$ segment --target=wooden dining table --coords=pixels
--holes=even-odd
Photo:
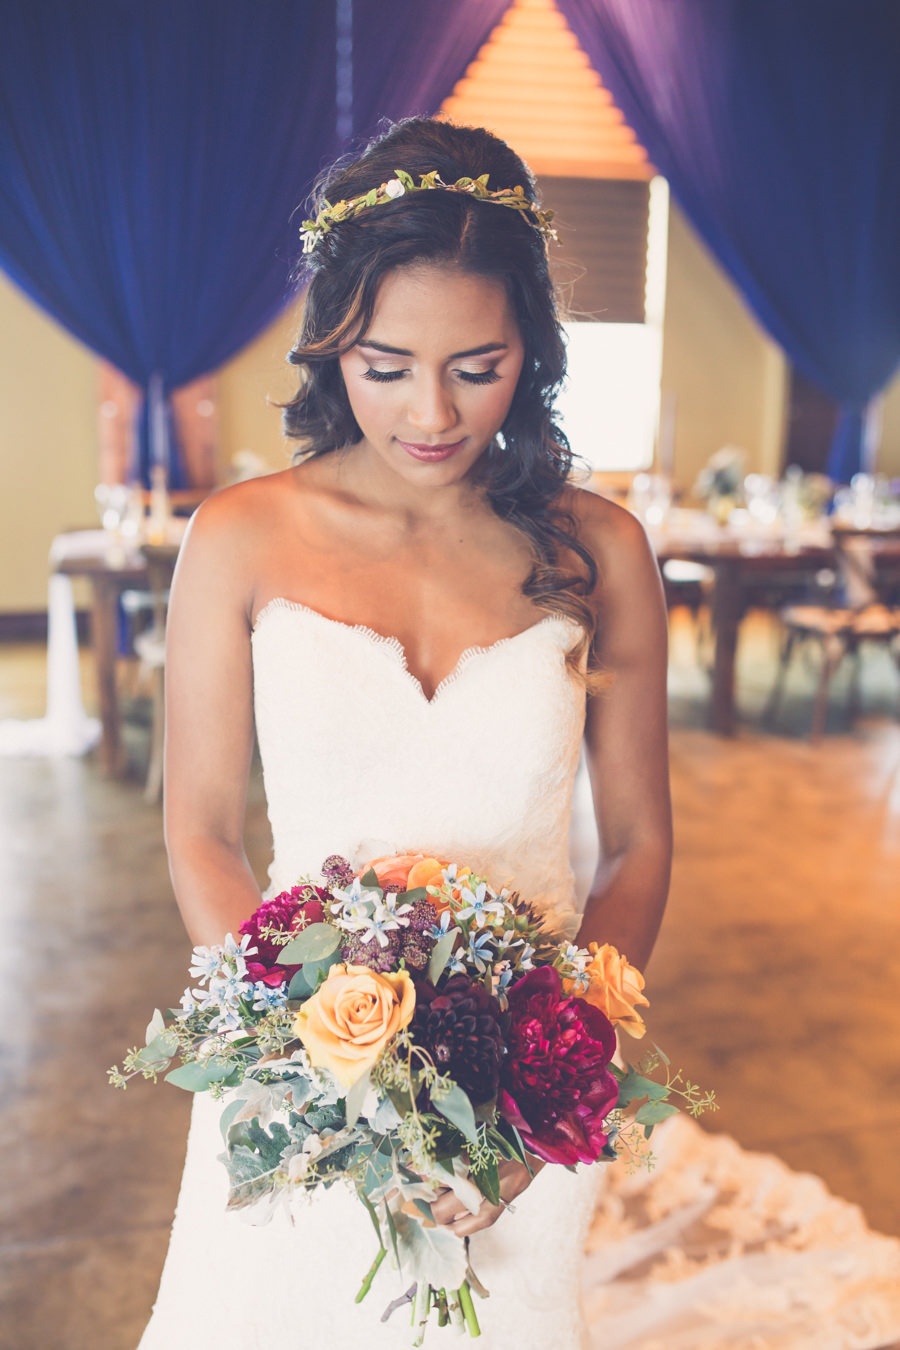
[[[660,566],[670,559],[686,560],[710,567],[714,577],[711,601],[711,623],[714,643],[708,722],[710,729],[723,736],[734,736],[737,724],[736,663],[740,624],[746,610],[750,591],[762,581],[778,576],[799,582],[834,562],[834,550],[832,542],[804,542],[798,539],[730,534],[725,530],[697,532],[675,530],[649,532]]]
[[[123,776],[128,768],[121,728],[122,723],[116,676],[119,640],[119,598],[125,590],[156,590],[165,585],[174,568],[179,545],[174,543],[136,548],[119,555],[99,547],[95,553],[60,558],[54,565],[54,570],[64,575],[83,578],[89,583],[91,595],[90,624],[101,734],[98,749],[99,764],[106,774],[114,777]]]

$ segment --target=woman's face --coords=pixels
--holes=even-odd
[[[421,264],[394,270],[380,284],[370,326],[353,348],[339,359],[349,402],[363,436],[360,448],[374,454],[408,482],[426,487],[450,485],[463,479],[490,444],[509,411],[523,362],[525,348],[503,282],[468,273],[451,265]]]

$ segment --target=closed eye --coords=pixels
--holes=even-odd
[[[392,382],[401,378],[405,374],[404,370],[381,371],[373,368],[368,368],[364,373],[363,377],[376,382]]]
[[[484,385],[491,384],[499,380],[501,377],[494,369],[481,372],[472,372],[460,370],[456,372],[460,379],[468,383],[479,385]]]
[[[458,370],[454,372],[460,380],[466,383],[477,385],[490,385],[502,378],[494,369],[481,372]],[[363,373],[363,377],[374,382],[389,383],[400,379],[407,373],[406,369],[385,371],[370,367]]]

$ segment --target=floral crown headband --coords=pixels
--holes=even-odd
[[[406,171],[396,170],[395,177],[362,195],[333,205],[325,201],[314,220],[303,220],[300,232],[304,254],[312,253],[320,240],[337,224],[357,217],[368,209],[416,192],[434,190],[461,193],[489,203],[514,209],[546,240],[558,241],[558,235],[552,225],[553,211],[541,211],[529,201],[522,186],[497,190],[488,189],[488,173],[477,178],[464,177],[451,184],[445,183],[436,170],[420,176],[419,185]]]

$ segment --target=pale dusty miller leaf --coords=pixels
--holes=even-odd
[[[420,1219],[401,1211],[393,1215],[397,1236],[399,1262],[406,1278],[431,1284],[435,1288],[456,1289],[464,1282],[467,1262],[464,1242],[442,1226],[425,1227]]]

